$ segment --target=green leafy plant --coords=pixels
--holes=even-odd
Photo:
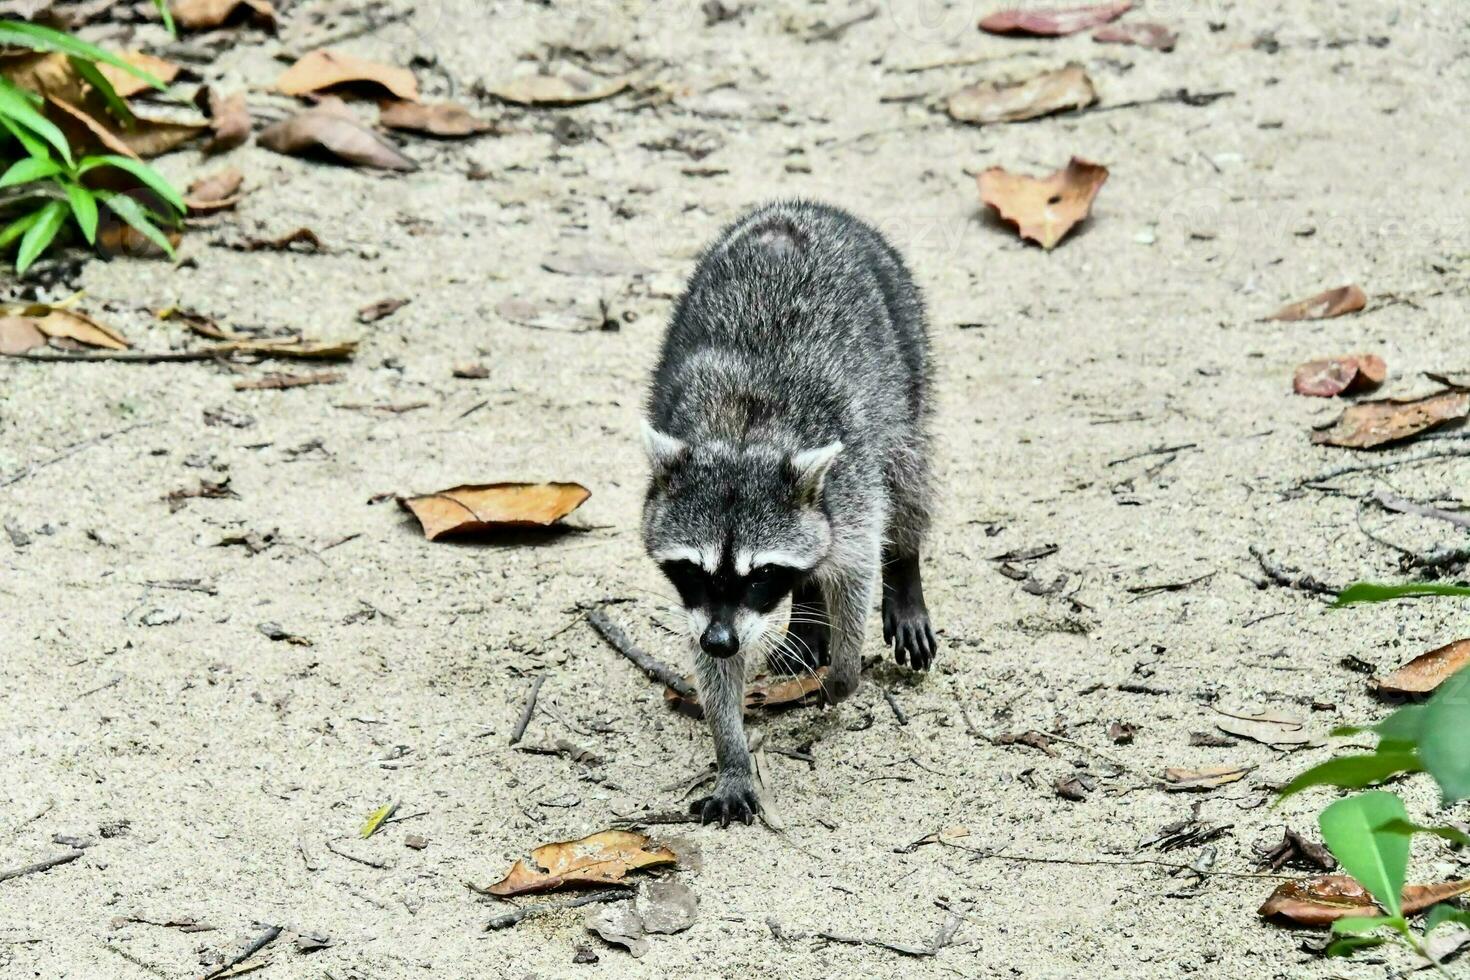
[[[1344,870],[1366,888],[1385,914],[1337,919],[1328,955],[1344,955],[1397,940],[1443,972],[1428,950],[1422,937],[1448,922],[1470,926],[1470,912],[1446,902],[1431,908],[1420,933],[1411,926],[1400,901],[1407,875],[1412,837],[1431,834],[1462,846],[1470,845],[1470,835],[1452,826],[1424,826],[1410,820],[1400,797],[1390,791],[1374,790],[1339,799],[1318,816],[1323,839]],[[1374,752],[1331,759],[1303,773],[1281,790],[1282,799],[1313,786],[1327,785],[1355,789],[1378,784],[1396,775],[1425,771],[1438,783],[1446,808],[1470,797],[1470,668],[1448,678],[1425,704],[1404,705],[1375,726],[1338,728],[1333,735],[1375,734],[1379,742]]]
[[[76,158],[63,132],[42,113],[43,98],[0,76],[0,193],[0,207],[24,212],[0,228],[0,250],[16,245],[15,269],[22,275],[55,240],[70,218],[87,243],[95,245],[101,209],[107,210],[172,256],[173,247],[159,225],[177,225],[186,208],[180,194],[157,170],[136,160],[113,153]],[[103,63],[127,72],[160,90],[165,87],[159,79],[114,55],[63,32],[23,22],[0,19],[0,46],[17,47],[39,53],[65,54],[78,76],[94,87],[121,123],[130,124],[134,117],[97,65]],[[128,195],[89,187],[82,178],[97,168],[112,168],[127,172],[163,204],[163,215]],[[155,0],[170,24],[164,0]]]

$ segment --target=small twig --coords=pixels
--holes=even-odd
[[[1255,545],[1250,545],[1249,551],[1272,582],[1278,585],[1307,592],[1318,595],[1335,598],[1342,589],[1324,583],[1308,574],[1294,576],[1279,566],[1274,565]]]
[[[879,11],[878,7],[872,7],[867,10],[839,23],[815,32],[806,39],[808,43],[823,41],[837,41],[852,27],[873,19],[878,16]]]
[[[850,936],[824,931],[817,933],[820,938],[844,944],[869,946],[887,949],[905,955],[915,957],[932,957],[951,943],[963,920],[958,914],[952,912],[940,927],[933,940],[926,946],[917,946],[904,943]]]
[[[1138,459],[1156,455],[1163,455],[1197,447],[1196,442],[1171,446],[1165,446],[1142,451],[1125,457],[1108,461],[1106,465],[1110,467]]]
[[[1215,870],[1201,871],[1192,865],[1145,858],[1116,860],[1100,858],[1070,858],[1009,854],[999,851],[984,851],[962,845],[941,837],[937,843],[971,853],[973,860],[998,860],[1019,863],[1078,866],[1156,866],[1176,871],[1188,871],[1195,874],[1250,879],[1295,880],[1295,876],[1263,873],[1221,871]]]
[[[1346,475],[1380,471],[1440,458],[1470,456],[1470,447],[1452,449],[1437,449],[1415,456],[1409,456],[1380,463],[1345,466],[1324,472],[1300,481],[1296,486],[1317,489],[1314,485]]]
[[[909,717],[898,702],[891,690],[883,689],[883,695],[893,712],[899,725],[906,726],[909,722]]]
[[[135,424],[76,443],[51,457],[29,465],[7,477],[0,478],[0,488],[9,486],[29,477],[39,470],[66,459],[85,449],[140,428],[152,426],[159,423],[152,421]]]
[[[1170,93],[1166,93],[1150,99],[1136,100],[1113,104],[1090,107],[1068,115],[1075,115],[1097,113],[1155,105],[1176,103],[1192,107],[1202,107],[1222,99],[1235,96],[1235,92],[1230,90],[1198,93],[1193,93],[1186,89],[1182,88]]]
[[[359,857],[338,849],[331,844],[333,843],[329,840],[324,843],[325,848],[331,852],[339,856],[357,863],[379,870],[386,868],[386,864],[375,860]]]
[[[1465,528],[1470,528],[1470,512],[1458,512],[1445,510],[1406,499],[1380,489],[1373,494],[1371,499],[1386,510],[1393,512],[1406,513],[1447,522]]]
[[[545,674],[539,674],[535,678],[519,719],[509,739],[509,744],[514,745],[519,742],[524,735],[534,713],[539,692],[545,680]]]
[[[218,976],[232,969],[248,960],[278,938],[283,931],[281,926],[271,926],[231,960],[205,975],[205,980]]]
[[[83,856],[84,850],[73,850],[35,863],[6,871],[0,871],[0,883],[9,880],[45,871],[57,866],[72,862]]]
[[[664,684],[682,697],[692,698],[697,696],[693,687],[681,674],[636,646],[623,630],[609,619],[600,609],[591,609],[586,614],[588,622],[601,637],[614,649],[641,669],[650,679]]]
[[[1048,731],[1044,733],[1047,738],[1066,744],[1103,760],[1125,772],[1129,772],[1139,776],[1144,776],[1145,774],[1129,766],[1110,754],[1056,733]]]
[[[494,931],[514,926],[530,917],[548,912],[580,907],[591,904],[611,902],[631,898],[630,891],[606,890],[586,894],[559,902],[546,902],[524,906],[490,919],[485,926],[485,931]]]

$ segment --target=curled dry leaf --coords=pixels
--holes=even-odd
[[[828,667],[818,667],[815,671],[804,675],[774,679],[761,675],[754,678],[746,689],[743,701],[745,709],[766,709],[815,703],[820,697],[822,679],[828,672]],[[681,713],[696,718],[703,718],[703,709],[697,694],[687,697],[666,686],[664,693],[665,701]],[[696,690],[693,676],[688,678],[690,689]]]
[[[1328,926],[1336,920],[1351,916],[1375,916],[1383,913],[1366,889],[1352,877],[1345,875],[1325,875],[1283,883],[1275,889],[1258,911],[1259,916],[1307,926]],[[1417,914],[1439,903],[1470,893],[1470,880],[1427,885],[1406,885],[1401,895],[1404,915]]]
[[[1470,638],[1464,638],[1421,655],[1387,676],[1375,680],[1375,687],[1379,693],[1397,695],[1414,695],[1430,693],[1451,676],[1470,665]]]
[[[318,49],[303,56],[277,79],[276,88],[287,95],[300,96],[342,86],[370,86],[378,88],[399,99],[414,102],[419,98],[416,80],[411,71],[399,67],[386,65],[328,49]]]
[[[210,30],[236,20],[246,20],[267,30],[274,30],[276,22],[275,10],[269,0],[170,0],[169,6],[175,20],[180,27],[186,30]]]
[[[1356,285],[1348,285],[1325,291],[1312,297],[1289,304],[1276,311],[1267,319],[1282,321],[1293,321],[1332,318],[1361,310],[1366,306],[1367,297],[1361,288]]]
[[[351,164],[372,168],[405,172],[417,170],[419,166],[383,138],[357,121],[339,101],[333,100],[271,125],[259,134],[258,143],[277,153],[300,156],[323,154]]]
[[[250,136],[252,121],[243,92],[225,96],[208,86],[203,86],[195,93],[194,104],[209,117],[212,136],[201,149],[207,155],[225,152],[242,145]]]
[[[1305,745],[1312,741],[1312,737],[1305,729],[1305,721],[1300,718],[1267,711],[1250,714],[1231,712],[1215,709],[1222,716],[1216,723],[1217,728],[1228,734],[1271,746],[1294,746]]]
[[[1132,6],[1131,0],[1118,0],[1118,2],[1071,8],[1011,9],[988,15],[979,22],[979,30],[995,34],[1015,34],[1035,36],[1064,36],[1106,23],[1126,13]]]
[[[1303,363],[1295,370],[1293,386],[1296,393],[1316,397],[1332,397],[1343,393],[1371,389],[1381,384],[1386,376],[1386,365],[1382,358],[1373,354],[1352,354],[1338,357],[1315,360]]]
[[[173,151],[193,141],[209,128],[205,123],[169,118],[151,118],[135,111],[133,123],[125,128],[115,128],[110,119],[99,109],[97,113],[87,111],[88,102],[78,105],[58,96],[47,96],[47,102],[52,111],[47,114],[62,130],[74,150],[101,150],[126,156],[135,160],[154,157]]]
[[[519,76],[489,90],[490,94],[504,101],[521,105],[554,107],[579,104],[605,99],[626,89],[629,83],[626,78],[604,78],[571,66],[563,66],[553,73],[530,74]]]
[[[1092,33],[1093,41],[1101,43],[1113,43],[1138,46],[1164,52],[1172,51],[1176,46],[1178,34],[1163,25],[1156,23],[1131,21],[1102,27]]]
[[[1083,108],[1097,102],[1097,95],[1090,78],[1080,65],[1070,64],[1062,69],[1046,72],[1015,84],[984,83],[965,87],[949,96],[946,106],[948,114],[957,121],[982,125],[1027,120],[1059,112]]]
[[[1164,789],[1171,792],[1187,792],[1208,791],[1243,779],[1254,767],[1221,766],[1194,770],[1173,767],[1166,769]]]
[[[4,324],[4,330],[0,332],[0,346],[7,348],[13,346],[24,348],[13,351],[5,348],[4,353],[21,353],[36,346],[33,330],[47,338],[66,339],[88,346],[114,350],[127,349],[130,345],[117,331],[75,310],[43,304],[32,304],[17,308],[0,308],[0,324]]]
[[[1003,218],[1016,225],[1021,236],[1050,250],[1077,224],[1088,216],[1093,201],[1108,176],[1106,167],[1073,157],[1066,168],[1043,178],[1012,174],[999,167],[990,168],[978,176],[980,198]]]
[[[184,198],[191,216],[207,215],[232,208],[245,196],[239,192],[245,178],[238,169],[228,168],[194,181],[188,187]]]
[[[1451,390],[1418,399],[1406,400],[1382,399],[1358,403],[1347,408],[1333,424],[1311,432],[1312,443],[1351,448],[1371,448],[1404,440],[1447,422],[1464,418],[1470,411],[1470,390]]]
[[[79,103],[86,97],[88,86],[76,72],[73,64],[66,55],[58,52],[45,53],[22,52],[5,54],[0,60],[0,76],[22,88],[47,97],[54,96],[72,103]]]
[[[498,483],[485,485],[463,485],[437,493],[398,499],[399,505],[410,511],[420,521],[426,538],[431,541],[447,534],[481,533],[511,527],[548,527],[568,516],[590,497],[590,491],[577,483]]]
[[[379,124],[385,127],[445,138],[467,137],[492,131],[493,124],[472,114],[464,107],[455,103],[423,103],[400,100],[380,104]]]
[[[152,75],[167,85],[176,79],[180,71],[180,66],[167,60],[138,51],[117,53],[120,59]],[[151,85],[134,75],[114,66],[100,62],[97,67],[102,76],[110,82],[118,96],[125,99],[153,89]]]
[[[503,879],[479,891],[501,897],[538,893],[569,887],[603,886],[620,884],[628,873],[638,869],[674,865],[678,859],[674,851],[651,840],[648,836],[630,831],[606,830],[581,839],[540,845],[531,852],[529,861],[517,860]]]

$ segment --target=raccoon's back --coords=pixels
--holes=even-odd
[[[837,207],[796,200],[760,206],[728,226],[703,255],[673,316],[655,376],[651,407],[655,422],[669,423],[695,412],[716,410],[729,401],[776,401],[821,417],[860,411],[871,423],[917,421],[924,412],[929,353],[921,296],[897,252],[876,230]]]

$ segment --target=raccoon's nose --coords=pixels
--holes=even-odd
[[[732,656],[738,651],[739,645],[737,637],[727,624],[715,622],[707,626],[700,639],[700,644],[703,651],[710,656],[718,658],[726,658]]]

